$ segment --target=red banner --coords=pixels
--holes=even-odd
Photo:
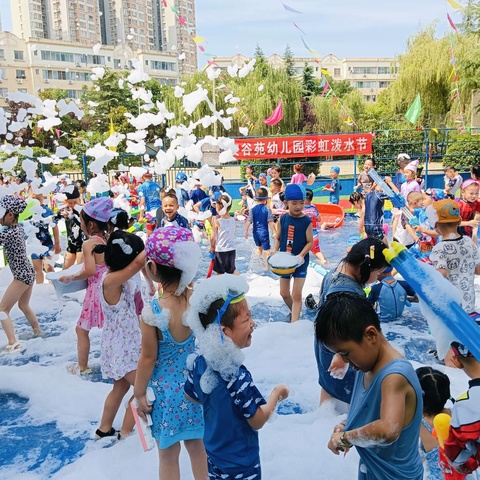
[[[315,135],[280,137],[250,138],[243,138],[235,139],[235,143],[239,146],[239,151],[234,156],[239,159],[287,158],[304,157],[339,156],[372,154],[372,134],[368,133],[361,134],[349,134]]]

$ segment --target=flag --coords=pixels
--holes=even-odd
[[[285,10],[290,12],[295,13],[301,14],[303,13],[299,11],[294,9],[293,8],[289,6],[284,3],[282,3],[283,6]]]
[[[450,25],[456,32],[457,30],[456,25],[454,23],[452,19],[448,13],[447,14],[447,18]]]
[[[409,122],[413,123],[411,124],[416,124],[417,121],[421,113],[422,107],[420,94],[418,93],[410,107],[406,113],[405,116]]]
[[[460,4],[458,3],[454,0],[447,0],[450,5],[453,9],[463,9],[464,7]]]
[[[280,101],[276,108],[275,109],[272,113],[270,117],[262,121],[267,125],[272,126],[273,126],[280,122],[283,118],[283,101]]]

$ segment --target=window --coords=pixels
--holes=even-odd
[[[336,77],[341,75],[341,69],[339,68],[334,68],[334,76]]]
[[[379,88],[388,88],[388,87],[390,83],[389,81],[380,81],[379,84]]]
[[[151,63],[151,68],[155,70],[161,70],[176,71],[176,64],[172,62],[168,62],[156,61],[153,60],[149,63]]]
[[[390,74],[390,67],[378,67],[378,74]]]
[[[26,75],[25,70],[16,70],[16,79],[25,79],[26,77]]]
[[[26,93],[24,94],[28,93],[27,89],[21,88],[20,89],[19,87],[18,92],[22,93]]]
[[[355,74],[365,75],[370,74],[377,74],[377,68],[375,67],[353,67],[352,69],[352,73]]]
[[[4,50],[5,49],[0,49],[0,59],[5,59]]]
[[[121,60],[119,59],[114,59],[114,68],[121,68]]]
[[[6,88],[0,88],[0,98],[6,98],[8,94],[8,89]]]
[[[372,81],[355,81],[357,82],[353,82],[353,86],[356,88],[378,88],[378,82]]]
[[[14,56],[15,60],[24,60],[24,52],[19,50],[14,50]]]

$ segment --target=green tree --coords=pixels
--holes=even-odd
[[[268,75],[269,71],[269,66],[267,62],[262,48],[257,44],[254,54],[256,61],[255,67],[256,71],[260,73],[262,77],[266,77]]]
[[[462,15],[462,21],[457,27],[459,31],[467,35],[473,34],[474,35],[480,35],[480,1],[473,1],[469,0],[465,8],[461,11]]]
[[[293,52],[290,47],[288,43],[283,54],[283,59],[285,63],[285,69],[287,76],[292,77],[296,76],[295,75],[294,62],[293,58],[294,58]]]
[[[309,99],[317,93],[317,82],[313,74],[313,67],[306,62],[302,74],[302,86],[303,90],[302,95],[304,99]]]
[[[355,90],[354,88],[348,80],[342,80],[338,81],[329,75],[324,76],[328,82],[330,86],[334,91],[338,98],[343,98],[347,94]]]

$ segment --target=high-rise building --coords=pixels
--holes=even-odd
[[[93,45],[97,43],[114,46],[120,44],[128,45],[131,50],[176,52],[180,57],[178,74],[186,73],[191,74],[197,70],[197,58],[196,45],[193,39],[196,27],[194,0],[177,0],[167,3],[163,0],[10,0],[12,16],[12,33],[25,40],[30,38],[59,40],[84,45]]]

